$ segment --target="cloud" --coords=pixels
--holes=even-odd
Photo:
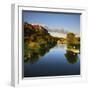
[[[50,32],[55,32],[65,34],[67,34],[69,31],[62,28],[57,28],[59,29],[54,28],[50,28],[46,26],[44,27]]]
[[[61,28],[50,28],[46,26],[43,26],[49,31],[47,32],[56,33],[63,34],[63,35],[68,33],[71,32],[77,35],[81,35],[79,34],[81,33],[73,31],[69,29]]]

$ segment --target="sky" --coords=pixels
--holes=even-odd
[[[80,14],[70,13],[58,13],[44,12],[29,11],[23,11],[22,13],[23,21],[26,22],[33,24],[38,24],[46,26],[49,28],[49,31],[52,35],[57,36],[60,30],[60,34],[62,29],[63,29],[63,31],[71,32],[79,34],[80,30]]]

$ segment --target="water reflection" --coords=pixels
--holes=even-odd
[[[77,62],[78,58],[78,57],[77,53],[75,53],[71,51],[68,51],[67,49],[65,56],[68,62],[72,64],[75,64]]]
[[[51,50],[54,46],[54,49],[57,48],[55,49],[59,48],[57,49],[61,48],[67,52],[64,54],[64,55],[68,62],[72,64],[75,64],[77,62],[78,58],[78,54],[80,53],[80,49],[78,45],[71,45],[61,44],[57,44],[55,47],[53,44],[52,48],[49,43],[48,46],[47,46],[42,45],[44,44],[40,45],[40,48],[32,49],[28,49],[28,46],[27,49],[25,47],[25,50],[28,50],[25,52],[27,52],[25,57],[24,55],[25,59],[24,57],[25,60],[24,61],[25,63],[29,63],[33,64],[39,61],[40,60],[42,60],[39,58],[43,58],[44,55],[50,51],[48,50]],[[64,53],[62,51],[59,53]]]
[[[53,46],[51,48],[51,45],[49,43],[47,47],[47,44],[46,46],[42,44],[41,43],[40,48],[38,48],[32,49],[27,46],[26,56],[25,54],[24,57],[24,61],[25,63],[29,63],[33,64],[40,60],[40,58],[42,58],[45,54],[49,52],[49,51]],[[26,51],[26,48],[25,49]]]
[[[75,48],[74,50],[69,48],[69,50],[67,46],[68,45],[61,44],[63,45],[57,45],[51,48],[47,49],[42,48],[36,52],[33,50],[29,59],[25,60],[27,62],[25,63],[24,64],[24,75],[25,77],[40,76],[48,76],[63,75],[80,75],[80,61],[78,53],[76,53],[76,50],[74,53]],[[70,63],[67,63],[68,62]]]
[[[69,63],[74,64],[78,61],[78,55],[80,52],[80,45],[71,44],[67,44],[67,47],[65,55],[66,58]]]
[[[56,48],[59,48],[66,49],[66,44],[58,44],[57,43]]]

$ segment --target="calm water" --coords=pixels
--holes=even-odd
[[[63,75],[80,75],[80,54],[74,53],[66,50],[66,45],[56,45],[56,46],[52,48],[46,53],[45,54],[45,55],[41,57],[37,60],[38,61],[32,64],[30,63],[24,63],[24,77],[29,77],[44,76],[56,76],[60,75],[58,76]]]

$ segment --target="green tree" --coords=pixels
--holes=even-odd
[[[68,33],[66,38],[67,40],[67,44],[74,44],[75,38],[75,34],[73,33]]]

